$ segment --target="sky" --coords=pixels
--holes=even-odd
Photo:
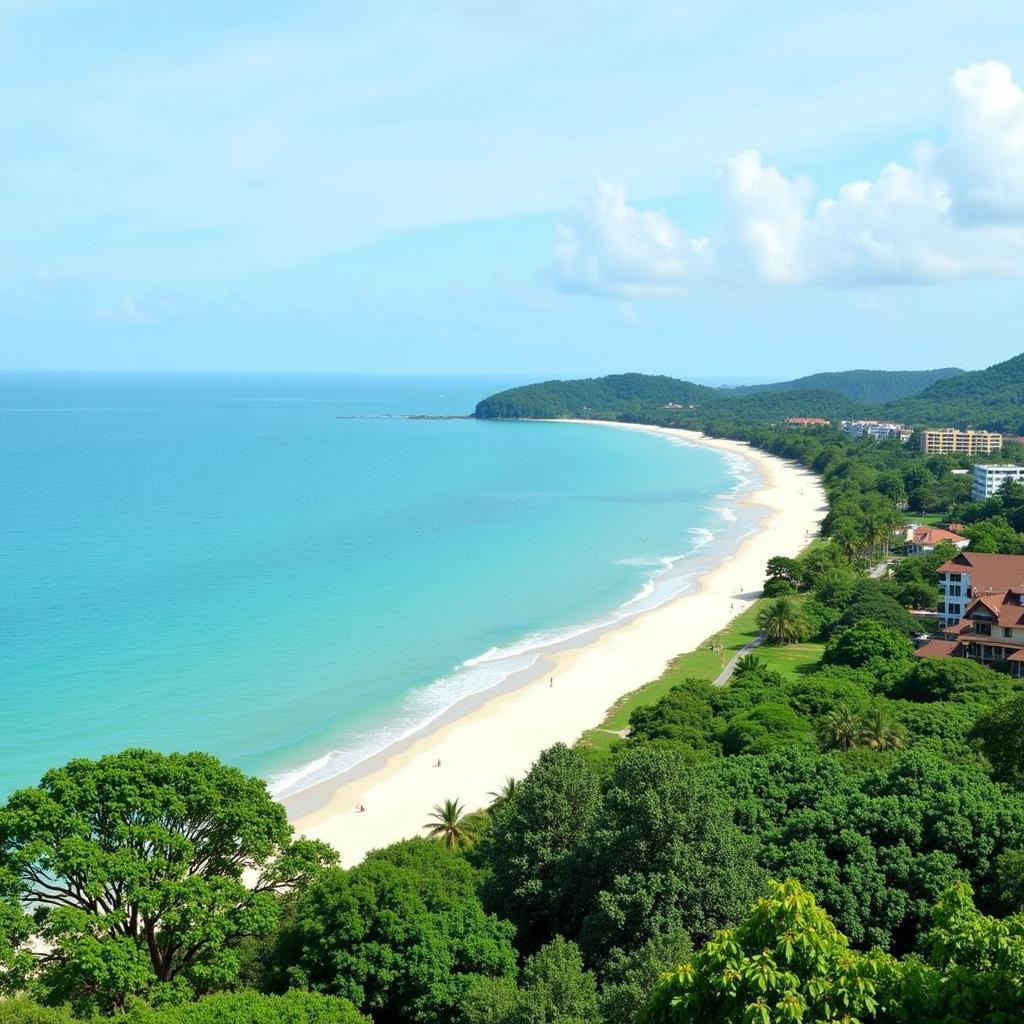
[[[335,371],[577,376],[636,370],[710,381],[779,379],[824,369],[982,367],[1024,351],[1024,25],[1019,0],[841,2],[602,3],[579,0],[424,0],[141,4],[118,0],[0,0],[0,369]]]

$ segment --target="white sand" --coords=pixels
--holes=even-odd
[[[537,669],[539,676],[510,692],[499,693],[472,710],[384,753],[371,767],[351,771],[283,800],[297,831],[334,844],[346,866],[358,863],[368,851],[420,833],[433,806],[446,798],[458,798],[469,810],[485,806],[507,776],[522,777],[542,750],[559,741],[572,744],[586,729],[599,725],[617,699],[658,677],[676,655],[696,648],[746,608],[759,591],[767,560],[774,555],[795,555],[813,538],[825,513],[826,498],[816,477],[803,469],[738,442],[705,438],[693,432],[620,424],[602,425],[669,434],[742,456],[755,465],[764,487],[744,500],[769,509],[758,533],[745,541],[737,552],[701,578],[700,588],[604,632],[583,646],[556,653]]]

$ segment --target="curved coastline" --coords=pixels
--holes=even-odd
[[[752,530],[728,537],[729,549],[691,552],[675,581],[679,588],[669,599],[647,605],[640,594],[607,618],[539,648],[531,664],[507,675],[499,685],[464,697],[422,727],[346,770],[280,798],[298,832],[329,841],[340,851],[345,865],[357,863],[369,850],[417,833],[431,806],[444,798],[457,797],[469,808],[483,806],[507,775],[521,776],[541,751],[556,741],[573,742],[583,731],[599,723],[615,700],[656,677],[673,657],[700,644],[756,599],[765,561],[773,554],[794,554],[806,545],[824,514],[825,497],[816,478],[804,469],[737,442],[703,437],[695,432],[602,421],[564,420],[558,422],[647,431],[684,443],[714,448],[752,468],[759,482],[740,496],[739,507],[754,514]]]

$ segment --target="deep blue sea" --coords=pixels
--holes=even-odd
[[[700,558],[731,547],[748,524],[734,509],[744,463],[729,463],[718,453],[657,437],[598,426],[405,419],[404,414],[465,414],[485,395],[519,380],[266,375],[98,375],[6,374],[0,385],[0,791],[34,783],[48,767],[133,746],[207,750],[288,792],[356,762],[425,723],[463,696],[489,688],[536,659],[538,646],[660,600],[685,587]]]

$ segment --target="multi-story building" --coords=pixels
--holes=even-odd
[[[971,498],[976,502],[995,496],[1006,481],[1024,482],[1024,466],[1005,464],[975,464],[973,470]]]
[[[976,598],[1003,595],[1010,591],[1024,591],[1024,556],[977,553],[964,551],[938,568],[939,586],[939,602],[937,608],[940,625],[944,628],[956,624],[963,618],[970,603]]]
[[[979,430],[959,430],[955,428],[923,429],[920,433],[920,449],[926,454],[951,454],[955,453],[980,454],[1001,450],[1003,445],[1003,435],[996,433]]]
[[[867,436],[877,440],[896,438],[902,443],[906,443],[912,435],[912,429],[902,423],[888,422],[873,420],[842,420],[840,428],[852,438]]]
[[[801,428],[821,426],[829,426],[831,422],[827,419],[814,417],[790,417],[785,420],[785,424],[790,427],[797,427]]]

